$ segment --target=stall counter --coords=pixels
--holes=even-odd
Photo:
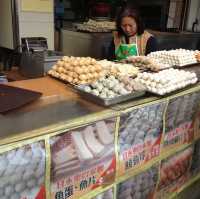
[[[200,161],[199,157],[200,145],[200,116],[199,112],[200,86],[197,85],[163,98],[149,95],[148,97],[106,108],[96,105],[85,100],[75,93],[72,87],[49,77],[12,82],[8,85],[42,92],[42,97],[38,100],[14,111],[0,115],[0,124],[1,128],[0,139],[0,189],[3,198],[16,198],[22,199],[27,198],[62,199],[67,198],[71,199],[80,198],[95,199],[104,194],[110,199],[133,198],[168,198],[175,197],[183,190],[200,179]],[[131,191],[127,191],[128,187],[132,187]]]

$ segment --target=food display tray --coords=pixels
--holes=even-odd
[[[134,93],[132,93],[125,95],[118,96],[114,98],[101,98],[93,94],[86,92],[83,90],[83,86],[75,86],[74,88],[77,93],[82,97],[88,100],[98,104],[101,105],[105,106],[109,106],[113,105],[126,101],[140,97],[145,95],[146,91],[138,91]]]
[[[166,93],[162,95],[158,93],[151,91],[147,89],[146,92],[152,94],[156,95],[160,97],[166,97],[171,95],[175,95],[176,94],[184,91],[190,89],[196,85],[197,85],[198,81],[197,83],[191,84],[186,86],[186,87],[178,89],[168,93]]]

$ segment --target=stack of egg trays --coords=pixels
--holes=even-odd
[[[21,146],[20,148],[16,148],[0,154],[0,199],[15,199],[28,198],[32,199],[36,198],[45,186],[45,151],[44,142],[40,141],[42,142],[38,142]]]
[[[117,187],[117,195],[116,199],[148,199],[153,198],[153,196],[155,193],[156,188],[158,179],[159,167],[157,164],[135,176],[130,178],[127,180],[118,184]]]
[[[161,134],[163,129],[163,116],[166,105],[165,101],[153,104],[144,106],[133,110],[121,116],[120,123],[119,134],[119,138],[120,154],[134,146],[140,144],[142,144],[149,140],[153,140],[158,139],[158,138]]]

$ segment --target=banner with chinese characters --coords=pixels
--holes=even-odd
[[[0,155],[0,194],[1,198],[31,199],[45,199],[45,151],[44,142],[38,142],[26,145],[1,154]]]
[[[77,198],[81,196],[98,187],[103,187],[112,184],[114,181],[115,176],[116,162],[114,144],[115,119],[110,119],[103,121],[99,121],[93,124],[87,126],[72,130],[61,135],[53,137],[51,140],[51,197],[53,199]]]
[[[170,148],[173,146],[178,146],[182,144],[186,144],[191,142],[193,140],[194,136],[194,121],[195,113],[196,113],[200,98],[200,94],[199,92],[196,92],[192,93],[177,97],[170,100],[167,108],[166,115],[165,120],[166,118],[165,125],[165,131],[163,143],[163,149]]]
[[[155,192],[158,179],[158,171],[159,166],[157,165],[155,165],[147,170],[123,182],[118,184],[117,187],[117,195],[116,199],[153,199],[154,197]]]
[[[160,173],[160,178],[158,187],[157,196],[158,197],[155,197],[160,199],[165,198],[172,193],[177,191],[178,189],[182,187],[185,182],[187,182],[190,173],[189,173],[191,165],[192,155],[193,151],[193,147],[191,146],[192,147],[188,147],[182,151],[177,153],[170,157],[166,159],[162,160],[161,164]]]
[[[142,165],[152,159],[160,155],[160,146],[162,134],[163,126],[163,119],[164,111],[167,103],[162,102],[151,105],[147,105],[143,107],[133,110],[121,116],[120,122],[119,135],[119,165],[120,163],[119,171],[119,175],[122,175]]]

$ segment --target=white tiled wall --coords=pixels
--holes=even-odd
[[[53,50],[54,48],[54,15],[53,11],[52,13],[30,12],[23,12],[21,9],[21,0],[18,0],[18,4],[19,22],[19,31],[20,37],[43,37],[47,38],[48,44],[49,49]],[[52,1],[54,0],[50,0]]]

